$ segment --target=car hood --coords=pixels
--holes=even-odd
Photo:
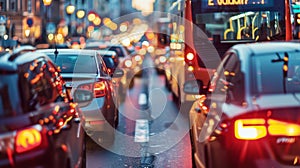
[[[271,108],[290,107],[300,106],[300,93],[294,93],[296,94],[290,93],[288,94],[273,94],[260,96],[254,99],[253,99],[252,103],[256,106],[261,109]]]

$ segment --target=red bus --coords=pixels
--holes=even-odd
[[[166,69],[167,84],[171,91],[174,99],[178,104],[194,100],[198,95],[188,95],[183,92],[183,83],[188,80],[198,79],[204,81],[204,89],[206,89],[211,76],[217,66],[221,60],[225,51],[235,44],[242,43],[247,43],[259,41],[278,40],[288,40],[292,39],[291,19],[290,8],[291,4],[289,0],[178,0],[170,7],[169,16],[172,25],[170,37],[171,37],[170,49],[171,49],[168,69]]]

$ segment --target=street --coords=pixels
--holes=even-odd
[[[116,132],[115,143],[111,146],[100,146],[96,144],[90,138],[87,144],[87,167],[93,168],[118,167],[185,167],[183,168],[192,167],[191,154],[191,149],[188,124],[187,118],[179,112],[175,104],[173,103],[171,93],[167,91],[164,85],[164,77],[158,75],[153,67],[152,58],[146,57],[143,65],[144,69],[143,74],[141,78],[136,77],[134,87],[128,91],[125,101],[119,108],[120,116],[119,125]],[[146,128],[141,126],[146,122]]]

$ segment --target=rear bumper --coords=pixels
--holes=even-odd
[[[283,161],[279,160],[274,151],[268,140],[264,139],[255,141],[236,141],[229,138],[227,139],[223,136],[221,139],[219,136],[218,140],[213,141],[209,142],[208,148],[210,149],[208,157],[212,157],[213,167],[229,167],[262,168],[269,167],[280,168],[291,168],[300,167],[299,158],[296,157],[288,161]],[[300,156],[300,150],[298,156]]]
[[[83,123],[84,130],[88,132],[87,133],[96,131],[99,132],[104,132],[108,130],[107,128],[111,127],[110,123],[114,123],[114,116],[113,109],[111,109],[115,106],[109,105],[104,103],[104,98],[96,98],[87,106],[86,107],[82,107],[81,110],[82,114],[81,119]],[[106,108],[109,106],[111,108]]]

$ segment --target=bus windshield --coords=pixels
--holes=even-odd
[[[255,41],[278,40],[285,40],[285,25],[284,0],[275,0],[261,1],[254,2],[254,0],[251,1],[251,4],[243,4],[242,2],[246,3],[250,3],[250,1],[235,1],[240,2],[235,5],[230,4],[226,4],[228,0],[220,0],[215,2],[214,0],[205,0],[201,1],[197,0],[194,0],[194,4],[192,5],[193,21],[199,27],[206,33],[209,38],[211,38],[215,35],[217,35],[221,41],[237,41],[244,40]],[[276,1],[276,8],[275,5],[275,1]]]

